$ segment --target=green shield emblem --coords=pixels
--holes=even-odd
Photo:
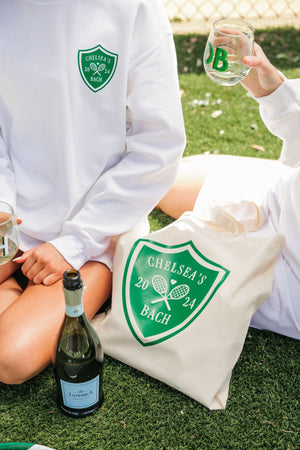
[[[90,49],[78,51],[78,63],[81,76],[85,84],[94,92],[96,92],[104,88],[111,80],[115,72],[118,60],[118,55],[107,50],[100,45]]]
[[[216,262],[210,260],[200,253],[191,241],[179,245],[167,246],[157,242],[145,239],[139,239],[133,246],[127,260],[123,278],[122,292],[124,313],[129,327],[135,338],[144,346],[157,344],[179,333],[190,325],[207,306],[230,272]]]

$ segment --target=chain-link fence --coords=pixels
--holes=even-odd
[[[256,27],[260,28],[276,26],[289,26],[300,27],[300,0],[162,0],[173,26],[174,32],[184,32],[188,31],[195,32],[207,32],[213,21],[223,17],[237,18],[241,18],[250,22]]]

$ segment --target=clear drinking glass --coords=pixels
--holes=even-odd
[[[16,220],[14,211],[11,205],[4,201],[0,201],[0,265],[4,264],[11,260],[16,254],[18,250],[19,244],[19,240],[18,225],[16,224]]]
[[[253,51],[254,35],[254,27],[250,24],[242,20],[236,19],[221,19],[214,22],[211,31],[209,35],[204,54],[204,67],[208,77],[216,83],[226,86],[235,85],[244,79],[249,72],[250,68],[242,63],[242,57],[252,55]]]

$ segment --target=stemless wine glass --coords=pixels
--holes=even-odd
[[[226,86],[234,85],[242,81],[249,72],[250,68],[242,63],[242,57],[252,55],[253,51],[254,33],[254,27],[245,21],[237,19],[221,19],[214,22],[211,31],[209,35],[204,54],[204,67],[208,77],[216,83]]]
[[[0,201],[0,265],[5,264],[13,258],[17,252],[19,245],[19,237],[17,225],[14,211],[11,205],[4,201]]]

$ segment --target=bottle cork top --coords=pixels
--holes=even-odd
[[[70,290],[77,290],[82,288],[83,286],[83,282],[79,271],[75,269],[70,269],[66,271],[65,271],[63,275],[63,285],[65,289]]]

